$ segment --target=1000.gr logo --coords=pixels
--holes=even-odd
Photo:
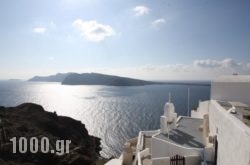
[[[18,148],[20,153],[25,153],[29,150],[32,153],[36,153],[39,151],[41,151],[43,153],[55,153],[58,155],[62,155],[65,153],[69,153],[69,145],[71,142],[71,140],[57,140],[56,143],[56,151],[52,149],[51,151],[49,145],[50,144],[49,139],[46,137],[41,138],[40,143],[40,149],[39,146],[39,142],[38,138],[34,137],[33,137],[28,140],[25,137],[21,137],[18,141]],[[9,140],[13,143],[13,153],[16,153],[17,151],[17,139],[18,138],[14,137]],[[28,142],[29,140],[29,146],[30,146],[28,150]]]

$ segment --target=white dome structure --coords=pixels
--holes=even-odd
[[[175,127],[175,125],[177,118],[177,114],[175,112],[175,108],[174,104],[169,101],[170,102],[166,102],[164,106],[164,114],[165,115],[161,116],[160,122],[161,120],[161,131],[163,134],[167,134],[170,130],[171,129]]]
[[[164,116],[171,118],[172,117],[171,114],[175,113],[175,108],[174,104],[170,102],[166,102],[164,106]]]

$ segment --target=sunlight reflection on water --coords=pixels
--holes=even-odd
[[[31,102],[40,104],[47,110],[52,112],[56,111],[58,115],[65,115],[81,121],[85,124],[90,134],[101,138],[103,149],[101,153],[104,157],[119,156],[122,148],[122,144],[128,139],[137,136],[139,130],[159,129],[159,118],[163,111],[163,105],[168,99],[168,93],[172,92],[172,99],[176,106],[177,114],[186,115],[187,99],[186,94],[187,88],[191,88],[191,107],[196,107],[198,103],[198,100],[205,100],[209,98],[210,87],[206,86],[165,85],[153,85],[137,87],[120,87],[98,86],[68,86],[57,83],[20,82],[0,82],[0,105],[7,106],[15,106],[24,102]]]

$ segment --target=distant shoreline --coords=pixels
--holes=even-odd
[[[191,85],[200,86],[211,86],[211,83],[207,81],[191,81],[186,82],[185,80],[181,81],[177,80],[179,81],[170,81],[172,82],[165,81],[157,82],[156,80],[156,82],[152,84],[147,84],[150,85],[186,85],[193,86]],[[39,83],[53,83],[63,85],[68,85],[73,86],[75,85],[65,84],[61,84],[61,82],[57,82],[43,81],[33,81],[17,80],[18,81],[12,80],[0,80],[0,82],[9,82],[13,83],[11,82],[22,83],[26,82]],[[90,84],[87,86],[95,86],[94,84]],[[105,86],[112,86],[110,85],[102,85]],[[76,85],[78,85],[77,83]]]
[[[114,75],[109,75],[97,73],[84,73],[78,74],[80,73],[58,73],[54,75],[44,76],[36,76],[28,80],[28,81],[37,82],[58,82],[62,84],[63,85],[96,85],[117,86],[135,86],[154,85],[156,84],[161,85],[165,84],[170,85],[192,85],[207,86],[211,86],[210,81],[200,81],[196,80],[192,81],[183,80],[183,81],[178,80],[155,81],[149,81],[132,78],[116,76]]]
[[[186,82],[185,81],[181,82],[177,81],[179,82],[172,81],[174,82],[162,82],[162,84],[173,85],[189,85],[204,86],[211,86],[211,83],[209,82],[204,82],[196,81],[198,82],[194,81]]]

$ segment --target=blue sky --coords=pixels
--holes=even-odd
[[[145,79],[163,80],[200,79],[211,79],[219,75],[236,73],[245,74],[250,74],[250,1],[244,0],[155,0],[136,1],[132,0],[45,0],[41,1],[35,0],[1,0],[0,5],[0,18],[1,22],[0,31],[0,79],[17,78],[27,79],[35,75],[47,75],[59,72],[98,72]]]

